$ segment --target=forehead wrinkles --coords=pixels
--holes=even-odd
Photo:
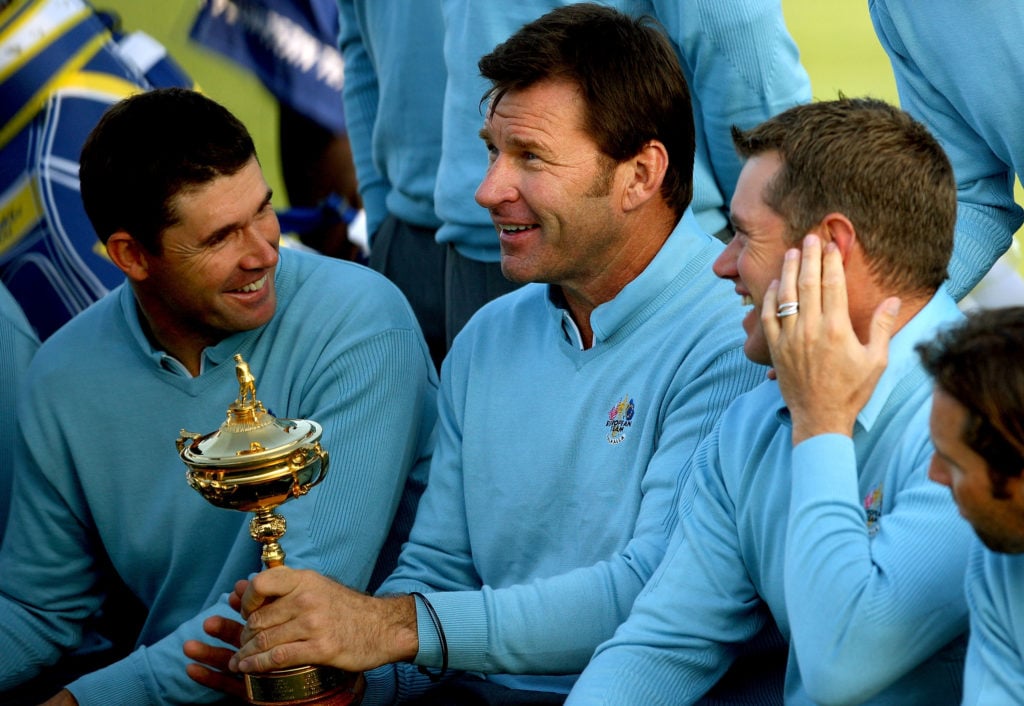
[[[505,143],[514,147],[541,145],[553,147],[566,137],[573,134],[586,135],[582,122],[582,113],[578,89],[567,83],[545,83],[521,90],[508,92],[489,114],[484,127],[495,138],[500,136]]]

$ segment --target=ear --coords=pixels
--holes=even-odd
[[[117,231],[110,236],[106,245],[108,255],[115,265],[123,271],[131,281],[144,281],[148,276],[149,260],[150,255],[140,243],[125,231]]]
[[[844,215],[838,212],[833,212],[825,216],[817,227],[812,230],[822,238],[823,244],[830,241],[836,243],[845,263],[858,241],[855,228],[851,221]]]
[[[640,152],[621,166],[629,170],[627,176],[628,181],[623,196],[623,210],[628,211],[635,210],[648,201],[659,194],[668,166],[668,155],[664,144],[657,140],[651,140],[642,147]]]

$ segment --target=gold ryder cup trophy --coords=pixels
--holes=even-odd
[[[234,355],[240,395],[227,407],[227,419],[217,431],[203,435],[182,430],[176,443],[180,456],[187,468],[188,484],[214,506],[254,513],[249,528],[251,537],[262,545],[262,561],[267,568],[283,565],[285,554],[279,543],[286,530],[286,520],[274,510],[285,501],[304,495],[324,478],[328,467],[328,454],[319,444],[323,429],[316,421],[297,419],[279,419],[268,413],[256,396],[255,379],[241,355]],[[350,703],[352,674],[331,667],[303,666],[244,676],[248,700],[252,704],[295,704],[340,705]]]

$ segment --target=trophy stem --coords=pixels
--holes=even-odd
[[[278,514],[271,508],[259,508],[254,511],[254,516],[250,522],[249,529],[252,538],[263,545],[261,556],[264,565],[269,568],[283,565],[285,554],[278,541],[285,533],[287,524],[285,518]]]

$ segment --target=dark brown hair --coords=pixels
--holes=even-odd
[[[1020,476],[1024,470],[1024,364],[1021,359],[1024,348],[1024,306],[972,311],[962,323],[942,332],[931,342],[919,344],[917,348],[925,368],[933,378],[937,386],[956,400],[967,410],[967,418],[961,433],[961,440],[986,461],[996,497],[1005,497],[1006,479]]]
[[[633,18],[607,7],[591,3],[577,3],[556,9],[527,24],[479,61],[480,73],[493,84],[482,100],[489,100],[492,113],[507,91],[525,89],[545,79],[564,79],[577,85],[585,104],[585,126],[603,154],[620,163],[636,155],[651,139],[664,143],[670,161],[660,193],[680,217],[692,199],[692,182],[695,144],[694,123],[689,91],[673,47],[659,26],[649,17]]]
[[[843,213],[853,223],[875,280],[899,294],[930,295],[944,282],[952,250],[956,208],[956,187],[952,168],[945,152],[925,127],[901,110],[877,99],[842,97],[836,100],[801,105],[783,112],[746,132],[733,127],[733,142],[742,158],[777,151],[783,166],[765,190],[764,201],[785,220],[793,244],[831,212]]]
[[[175,196],[207,183],[218,177],[238,173],[255,155],[254,143],[246,128],[224,107],[195,91],[179,88],[149,90],[127,98],[108,109],[88,137],[81,151],[79,176],[84,207],[100,239],[104,244],[114,232],[125,231],[152,253],[160,254],[160,235],[164,229],[176,223]]]

